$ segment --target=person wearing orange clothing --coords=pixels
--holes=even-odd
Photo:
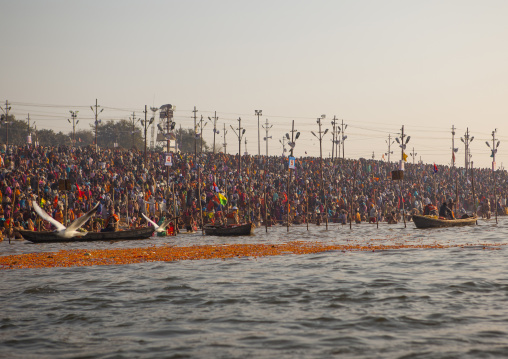
[[[54,218],[59,222],[63,224],[64,220],[64,217],[63,212],[61,206],[59,206],[55,213]]]
[[[102,232],[113,232],[118,230],[119,215],[116,215],[115,211],[113,207],[111,207],[109,213],[110,211],[110,215],[107,221],[106,220],[105,228],[100,231]]]

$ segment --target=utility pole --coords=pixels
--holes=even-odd
[[[335,157],[337,156],[337,154],[336,152],[334,153],[334,149],[336,140],[336,125],[337,119],[335,115],[331,123],[333,127],[332,128],[332,163],[334,163],[334,155],[335,153]]]
[[[216,134],[219,134],[219,132],[216,128],[216,125],[218,118],[215,110],[214,115],[214,119],[212,120],[209,116],[208,119],[212,122],[213,122],[214,127],[213,132],[214,132],[213,147],[213,154],[215,154],[215,140]]]
[[[343,152],[342,150],[343,160],[345,157],[345,152],[344,143],[347,138],[347,136],[345,134],[345,129],[347,129],[348,124],[344,124],[344,122],[342,119],[342,125],[341,123],[342,129],[342,142]]]
[[[272,136],[268,136],[269,129],[270,130],[273,126],[274,125],[269,125],[268,120],[267,118],[266,121],[265,125],[263,125],[263,129],[264,127],[267,135],[263,138],[266,142],[266,162],[264,163],[263,170],[264,181],[263,182],[264,199],[265,213],[265,231],[267,234],[268,230],[268,213],[267,192],[267,171],[269,167],[268,166],[268,139],[272,139]]]
[[[227,133],[225,125],[225,122],[224,124],[223,133],[224,141],[223,145],[224,149],[224,154],[228,153],[227,152],[227,146],[226,137]]]
[[[412,157],[413,161],[413,165],[415,164],[415,160],[417,153],[416,154],[413,146],[413,150],[412,153],[410,153]]]
[[[146,169],[147,163],[147,128],[153,123],[154,119],[154,117],[151,118],[149,122],[148,123],[147,116],[147,105],[145,105],[145,111],[144,109],[145,119],[141,121],[143,126],[144,126],[144,165]]]
[[[386,153],[388,157],[388,163],[390,163],[390,154],[393,154],[393,151],[391,151],[391,145],[396,142],[391,140],[391,136],[389,133],[388,140],[388,141],[385,140],[386,144],[387,142],[388,148],[388,152]]]
[[[73,136],[72,143],[73,141],[73,146],[76,146],[75,133],[75,126],[78,124],[79,120],[76,120],[78,111],[74,111],[70,110],[69,112],[70,112],[72,120],[73,130]],[[68,118],[68,122],[71,123],[69,119]]]
[[[194,119],[194,157],[194,163],[196,163],[197,145],[197,111],[196,106],[194,106],[194,110],[192,111],[194,115],[193,117]]]
[[[1,116],[4,118],[6,126],[6,146],[8,146],[8,128],[9,120],[8,115],[9,117],[9,112],[11,109],[11,107],[7,99],[5,103],[5,108],[2,108],[0,105],[0,109],[4,112],[4,116]]]
[[[402,125],[400,141],[398,137],[396,137],[396,141],[400,144],[401,150],[401,164],[400,168],[402,171],[402,166],[405,160],[404,157],[404,151],[408,142],[409,142],[410,138],[410,136],[405,135],[404,132],[404,125],[403,127]],[[404,223],[405,229],[406,227],[406,218],[404,206],[404,199],[403,192],[404,194],[403,187],[403,182],[401,182],[401,188],[400,192],[402,199],[402,210]],[[406,139],[404,138],[407,137]]]
[[[495,172],[496,166],[495,156],[497,152],[497,148],[499,147],[500,141],[497,141],[497,145],[496,142],[495,135],[497,131],[497,129],[495,129],[492,133],[492,147],[491,147],[487,140],[486,142],[487,146],[491,149],[491,157],[493,158],[492,163],[492,173],[494,185],[494,208],[496,221],[496,225],[498,223],[498,219],[497,217],[498,213],[497,202],[497,184]]]
[[[272,137],[273,136],[268,136],[268,132],[273,126],[274,125],[269,125],[268,120],[267,118],[266,121],[265,125],[263,125],[264,130],[265,128],[266,133],[266,137],[264,137],[264,139],[266,142],[266,163],[268,163],[268,139],[271,139]]]
[[[327,204],[326,195],[324,187],[323,169],[322,154],[322,140],[324,136],[328,132],[328,128],[323,131],[321,129],[321,119],[323,119],[327,116],[321,114],[321,117],[317,118],[317,122],[319,127],[318,136],[312,131],[311,132],[318,140],[319,138],[320,146],[320,162],[321,184],[321,189],[323,193],[324,201],[325,206],[324,207],[325,212],[326,230],[328,230],[328,217]]]
[[[239,157],[238,166],[238,172],[240,176],[241,174],[241,142],[242,138],[245,133],[245,129],[241,127],[241,119],[239,116],[238,120],[239,124],[239,125],[238,129],[237,127],[238,133],[236,132],[234,128],[230,125],[233,130],[237,136],[238,137],[239,149],[238,153]]]
[[[201,141],[200,146],[200,152],[203,153],[203,128],[206,127],[207,123],[206,121],[205,123],[204,123],[203,118],[202,114],[199,122],[201,129],[200,137]],[[203,122],[204,124],[203,126]]]
[[[455,128],[453,124],[452,127],[452,167],[455,167],[455,154],[458,150],[458,148],[456,148],[455,149],[454,144]]]
[[[132,126],[131,137],[132,147],[134,150],[134,141],[135,127],[136,123],[140,121],[139,117],[136,121],[135,115],[135,111],[134,113],[133,111],[131,119],[132,121]]]
[[[282,151],[282,156],[284,156],[286,151],[285,143],[286,139],[283,135],[282,139],[279,139],[279,141],[282,145],[283,150]]]
[[[487,146],[491,149],[491,157],[493,158],[492,163],[492,171],[494,172],[496,167],[496,163],[495,156],[497,152],[497,149],[500,143],[500,141],[496,142],[498,143],[496,144],[495,134],[497,133],[497,129],[494,129],[496,130],[492,131],[492,148],[488,142],[487,140],[486,142]]]
[[[288,163],[288,176],[287,193],[288,191],[287,198],[288,196],[287,203],[287,232],[289,232],[290,212],[290,188],[292,177],[291,167],[290,169],[289,166],[289,161]],[[293,157],[293,152],[295,145],[295,141],[299,138],[300,134],[301,133],[294,129],[294,119],[292,122],[291,138],[291,142],[288,143],[290,147],[290,156],[288,157]],[[290,134],[286,133],[286,137],[289,142],[289,135]],[[296,134],[296,138],[295,139],[294,133],[297,132]]]
[[[257,115],[258,119],[258,162],[260,159],[260,117],[262,114],[262,110],[255,110],[255,115]]]
[[[29,139],[30,137],[30,141],[31,143],[30,128],[30,116],[28,112],[27,123],[27,143],[29,143]]]
[[[152,125],[151,130],[151,135],[150,148],[153,149],[155,148],[155,125]],[[159,109],[156,107],[150,107],[150,109],[153,113],[152,120],[152,124],[155,120],[155,117],[156,113]]]
[[[467,179],[467,171],[469,167],[468,165],[469,163],[469,146],[472,141],[473,141],[474,137],[475,136],[470,136],[468,128],[467,127],[466,132],[463,138],[461,136],[461,141],[464,143],[465,147],[465,165],[466,181]]]
[[[96,98],[95,111],[93,107],[94,106],[90,106],[91,110],[94,112],[95,120],[95,148],[96,152],[98,151],[97,134],[98,129],[98,125],[101,121],[102,120],[98,120],[98,115],[105,109],[101,109],[99,112],[98,109],[101,106],[99,106]]]

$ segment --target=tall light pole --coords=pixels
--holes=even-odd
[[[8,146],[8,131],[9,117],[9,112],[11,109],[11,107],[8,101],[6,100],[5,104],[5,108],[4,108],[0,106],[0,108],[4,113],[4,115],[2,115],[3,122],[6,124],[6,146]]]
[[[73,132],[73,138],[72,143],[73,141],[73,146],[76,146],[75,133],[75,127],[79,122],[79,120],[76,120],[77,116],[77,115],[79,111],[74,111],[70,110],[69,112],[70,112],[72,120]],[[68,118],[68,122],[71,123],[69,119]]]
[[[334,116],[334,117],[332,121],[331,120],[332,130],[332,163],[334,163],[334,153],[336,158],[337,155],[334,150],[335,150],[336,134],[336,127],[337,119],[335,115]]]
[[[396,137],[397,144],[398,142],[401,149],[401,168],[399,169],[402,169],[402,164],[403,164],[405,160],[404,151],[406,148],[406,146],[410,139],[410,136],[405,135],[404,132],[404,126],[402,126],[400,139],[400,141],[398,137]],[[402,181],[401,184],[401,188],[402,206],[402,210],[404,223],[405,229],[406,227],[406,219],[404,205],[403,188]]]
[[[292,121],[291,140],[288,133],[286,133],[286,138],[291,141],[287,144],[290,146],[290,157],[293,157],[293,152],[295,145],[296,139],[298,139],[301,133],[294,129],[294,120]],[[289,172],[288,176],[287,193],[288,191],[287,198],[288,196],[287,203],[287,232],[289,232],[290,206],[290,187],[292,176],[291,168],[290,168],[288,163],[288,172]],[[294,133],[297,132],[296,134],[296,138],[295,139]]]
[[[454,144],[455,128],[453,124],[452,127],[452,167],[455,167],[455,153],[459,152],[458,151],[458,148],[456,148],[455,149]]]
[[[258,118],[258,162],[260,159],[260,116],[262,116],[262,110],[255,110],[255,114]]]
[[[153,125],[151,129],[151,135],[150,148],[153,149],[155,148],[155,133],[154,135],[155,129],[155,125]],[[156,107],[150,107],[150,111],[151,110],[153,114],[152,117],[154,120],[155,121],[156,112],[160,109]]]
[[[213,124],[214,128],[213,129],[214,136],[213,141],[213,154],[215,154],[215,140],[216,134],[219,134],[219,130],[216,129],[216,126],[218,118],[215,110],[213,121],[209,116],[208,118]]]
[[[469,147],[470,143],[474,140],[474,136],[470,136],[468,127],[464,136],[460,138],[463,143],[464,143],[465,147],[465,165],[466,181],[467,179],[467,171],[469,166],[468,166],[470,158],[469,157]]]
[[[132,148],[134,149],[134,143],[135,127],[136,123],[141,121],[142,120],[138,118],[137,121],[135,117],[135,113],[134,111],[131,118],[130,118],[132,122],[131,140],[132,144]]]
[[[387,155],[388,159],[388,163],[390,163],[390,154],[393,154],[393,151],[391,151],[391,145],[395,143],[395,141],[392,141],[391,138],[391,134],[389,134],[388,139],[388,141],[385,140],[388,146],[388,152],[384,153]]]
[[[273,126],[274,125],[269,125],[268,120],[267,118],[266,121],[265,125],[263,125],[263,129],[264,128],[266,132],[266,137],[265,135],[264,139],[266,142],[266,163],[268,163],[268,139],[271,139],[272,137],[273,136],[268,136],[268,132]]]
[[[343,123],[345,122],[342,119],[342,125],[341,123],[342,129],[342,142],[343,152],[342,150],[343,160],[345,157],[345,152],[344,143],[347,138],[347,136],[345,134],[345,130],[346,130],[348,125]]]
[[[323,168],[322,157],[322,140],[324,136],[328,132],[328,128],[323,131],[321,129],[321,119],[327,118],[324,114],[320,116],[322,117],[317,118],[317,122],[319,127],[318,136],[312,131],[311,132],[318,140],[319,138],[320,146],[320,163],[321,183],[321,187],[323,194],[325,207],[324,205],[325,214],[326,228],[327,230],[328,228],[328,219],[327,202],[326,195],[324,187]]]
[[[102,109],[99,111],[98,112],[98,107],[101,107],[98,105],[97,98],[95,106],[93,106],[90,106],[90,107],[94,114],[95,118],[95,123],[94,121],[95,129],[95,147],[96,153],[98,150],[97,136],[98,126],[101,121],[101,120],[98,119],[98,115],[103,112],[104,109]],[[95,111],[94,108],[94,107],[95,107]]]
[[[497,184],[495,172],[496,166],[495,156],[497,152],[497,148],[499,147],[500,141],[496,142],[495,135],[497,131],[497,129],[495,129],[492,133],[492,146],[491,148],[490,144],[486,141],[487,146],[491,149],[491,157],[493,158],[492,163],[492,173],[494,185],[494,204],[495,212],[496,224],[498,223],[497,214],[498,209],[497,206]]]
[[[225,127],[225,123],[224,122],[223,135],[224,140],[223,144],[224,150],[224,154],[228,153],[227,152],[227,144],[226,139],[227,131]]]
[[[286,142],[286,138],[283,135],[282,139],[279,139],[279,143],[281,143],[282,147],[282,155],[284,158],[286,150],[286,146],[284,145],[286,145],[285,140]]]
[[[141,122],[144,127],[144,163],[146,169],[147,161],[147,128],[154,122],[155,118],[153,116],[148,122],[147,119],[147,105],[145,105],[145,109],[144,112],[145,116],[144,120],[141,120]]]
[[[412,157],[413,161],[413,165],[415,164],[415,160],[417,153],[416,154],[413,146],[413,150],[410,154]]]
[[[245,133],[245,129],[241,127],[241,118],[239,117],[238,119],[239,125],[238,129],[237,127],[238,132],[230,125],[233,130],[237,136],[238,138],[239,147],[238,156],[239,154],[238,163],[238,172],[240,176],[241,174],[241,141]]]

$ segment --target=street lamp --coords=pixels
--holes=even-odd
[[[70,110],[69,112],[70,112],[72,120],[73,130],[73,141],[72,141],[74,146],[76,145],[75,134],[75,127],[79,122],[79,120],[76,120],[77,116],[77,115],[79,111],[74,111]],[[71,123],[71,122],[68,118],[68,122]]]
[[[324,201],[325,207],[324,205],[325,213],[326,229],[328,229],[328,217],[327,204],[326,195],[324,187],[323,169],[322,158],[322,140],[324,136],[328,132],[328,128],[323,131],[321,129],[321,120],[327,117],[324,114],[320,116],[322,117],[317,118],[317,122],[319,127],[318,136],[312,131],[311,132],[318,140],[319,138],[320,146],[320,161],[321,183],[321,188],[323,192]]]
[[[255,110],[255,114],[258,118],[258,161],[260,161],[260,116],[262,116],[262,110]]]
[[[220,132],[220,131],[216,129],[216,125],[218,118],[215,111],[214,115],[214,119],[212,120],[209,116],[208,118],[213,124],[214,128],[213,129],[214,136],[213,145],[213,152],[215,155],[215,140],[216,134],[219,134]]]

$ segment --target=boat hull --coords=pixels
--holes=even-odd
[[[225,226],[227,227],[222,226],[204,225],[204,231],[205,235],[216,236],[240,236],[249,235],[253,234],[255,226],[251,222],[246,224],[236,225]]]
[[[428,217],[430,216],[413,215],[412,218],[414,223],[417,228],[438,228],[451,227],[462,226],[475,225],[478,217],[474,217],[462,219],[447,220],[443,219]]]
[[[24,239],[36,243],[44,243],[67,242],[81,242],[100,241],[123,240],[136,240],[149,238],[153,233],[153,228],[146,227],[148,228],[142,228],[122,231],[110,232],[87,232],[85,236],[80,237],[64,238],[60,237],[53,232],[44,231],[42,232],[21,230],[19,231]]]

